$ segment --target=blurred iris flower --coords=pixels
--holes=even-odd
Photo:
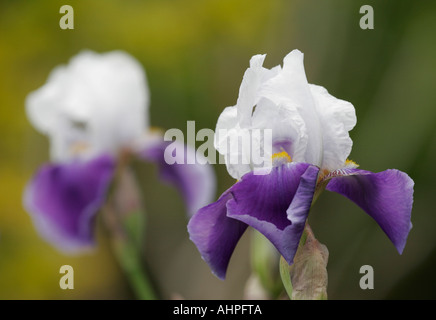
[[[215,275],[221,279],[225,278],[228,264],[235,247],[248,225],[262,233],[276,248],[288,264],[292,263],[301,238],[312,203],[324,189],[336,192],[352,200],[376,221],[392,242],[401,255],[411,228],[411,212],[413,200],[413,181],[406,173],[393,169],[377,173],[357,169],[358,165],[348,159],[353,144],[348,132],[357,124],[353,104],[330,95],[325,88],[307,82],[303,62],[303,54],[296,49],[285,57],[283,65],[270,69],[263,68],[264,55],[257,55],[252,58],[243,78],[236,106],[225,108],[218,120],[215,135],[215,148],[224,156],[229,174],[238,181],[220,196],[218,200],[202,208],[190,219],[188,230],[203,259],[207,262]],[[252,164],[228,163],[229,155],[239,157],[244,149],[240,144],[227,149],[228,136],[246,130],[251,131],[260,129],[272,129],[272,141],[271,150],[260,150],[264,153],[273,155],[270,167],[257,167]],[[254,141],[250,150],[258,150],[264,148],[263,144]],[[227,136],[220,134],[220,129],[226,129]]]
[[[37,130],[49,137],[51,162],[42,166],[27,185],[24,196],[24,205],[32,217],[36,228],[46,240],[63,251],[77,251],[94,245],[95,239],[94,231],[96,214],[104,203],[116,169],[125,154],[156,163],[159,167],[161,178],[177,187],[185,201],[189,215],[212,200],[215,190],[215,177],[210,165],[190,164],[166,164],[164,160],[164,151],[169,142],[164,141],[162,135],[149,127],[148,111],[149,103],[149,93],[145,73],[139,62],[125,52],[117,51],[101,54],[90,51],[83,51],[69,61],[68,65],[59,66],[52,71],[46,83],[40,88],[29,94],[26,100],[26,108],[28,119]],[[184,146],[186,151],[183,156],[196,151],[190,147]]]

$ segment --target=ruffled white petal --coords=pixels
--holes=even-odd
[[[248,127],[251,123],[250,119],[253,111],[253,108],[257,103],[260,97],[258,93],[260,87],[263,83],[277,74],[280,68],[274,68],[270,70],[263,67],[263,63],[266,55],[256,55],[251,58],[249,67],[244,74],[240,88],[237,102],[238,118],[241,127]]]
[[[352,141],[349,135],[349,131],[353,129],[356,124],[356,117],[355,110],[352,104],[346,101],[336,98],[329,94],[325,88],[315,85],[310,85],[311,91],[316,103],[317,114],[319,115],[323,138],[323,155],[322,168],[331,171],[341,168],[344,164],[351,151],[352,145]]]
[[[256,55],[250,61],[250,66],[245,73],[242,81],[236,106],[226,108],[218,119],[216,130],[215,147],[224,156],[229,173],[238,180],[242,175],[258,167],[252,163],[230,163],[230,159],[252,159],[245,153],[256,152],[265,155],[285,151],[290,155],[292,161],[309,163],[330,171],[335,170],[343,166],[351,150],[352,142],[348,132],[356,125],[356,117],[354,108],[350,103],[331,96],[324,88],[309,84],[306,77],[303,61],[303,54],[295,49],[284,58],[283,68],[278,66],[270,70],[262,67],[266,55]],[[250,141],[249,150],[236,139],[236,135],[243,136],[248,131],[251,136],[257,131],[266,129],[272,130],[272,143],[269,148],[262,139],[254,139]],[[219,130],[228,130],[223,133],[218,135]]]
[[[303,63],[303,55],[299,50],[294,50],[284,58],[283,70],[277,76],[272,78],[263,85],[260,91],[261,96],[267,98],[276,104],[284,106],[294,113],[298,113],[303,120],[306,128],[306,134],[308,140],[304,156],[304,161],[321,167],[322,157],[322,133],[320,129],[320,121],[316,110],[315,103],[313,98],[307,81]]]
[[[74,157],[88,157],[107,151],[111,152],[139,137],[148,126],[147,112],[149,95],[145,74],[140,64],[128,54],[121,51],[115,51],[103,54],[99,54],[91,51],[83,51],[71,59],[68,65],[58,67],[53,70],[44,86],[30,94],[26,100],[26,108],[29,119],[35,128],[48,135],[53,143],[51,153],[53,160],[58,161],[65,161]]]
[[[249,129],[245,129],[241,127],[238,121],[238,111],[236,107],[227,107],[221,114],[218,120],[216,127],[214,141],[214,147],[224,158],[229,174],[236,179],[238,179],[246,173],[251,171],[250,161],[246,157],[249,156],[249,151],[243,149],[242,136],[249,134]]]
[[[249,67],[244,74],[240,88],[237,103],[234,107],[228,107],[223,111],[218,120],[215,133],[215,147],[220,154],[224,156],[225,161],[229,174],[236,179],[240,179],[244,174],[263,165],[258,165],[259,157],[253,162],[253,154],[261,156],[261,160],[268,156],[264,154],[264,142],[262,133],[256,132],[254,134],[252,129],[260,129],[252,124],[252,117],[255,112],[255,107],[259,105],[259,100],[263,98],[259,94],[259,90],[264,83],[278,74],[281,70],[280,66],[269,69],[263,67],[263,62],[266,55],[256,55],[251,58]],[[270,153],[270,147],[266,151]]]

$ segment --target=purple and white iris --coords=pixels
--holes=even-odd
[[[348,133],[356,124],[355,110],[351,103],[335,98],[322,87],[307,83],[303,62],[303,54],[295,49],[285,57],[283,65],[268,70],[262,66],[266,55],[255,55],[243,77],[236,106],[226,107],[218,119],[214,146],[226,159],[235,158],[245,149],[240,146],[226,148],[228,137],[217,134],[221,132],[235,132],[272,129],[272,150],[260,150],[266,154],[272,153],[272,168],[261,168],[248,164],[226,162],[228,173],[238,181],[220,196],[218,200],[200,209],[190,220],[188,227],[190,237],[215,275],[221,279],[225,278],[227,267],[235,246],[249,225],[262,233],[276,248],[288,263],[292,264],[313,201],[324,188],[341,194],[353,201],[376,221],[392,242],[401,255],[411,228],[411,216],[414,182],[406,173],[393,169],[377,173],[357,169],[357,163],[347,160],[353,145]],[[263,144],[253,143],[251,150],[263,149]]]
[[[83,51],[71,59],[68,65],[59,66],[52,71],[46,83],[40,88],[29,94],[26,100],[26,109],[29,120],[36,129],[49,137],[51,163],[43,165],[27,185],[24,196],[24,205],[32,217],[36,227],[44,238],[63,251],[75,251],[94,245],[94,227],[96,214],[104,202],[120,156],[127,151],[141,159],[156,163],[159,167],[162,179],[172,184],[179,189],[185,200],[190,216],[213,198],[215,183],[213,171],[209,165],[179,164],[167,165],[164,160],[165,147],[171,142],[164,141],[163,136],[149,128],[148,114],[149,96],[147,81],[143,68],[136,60],[126,53],[118,51],[101,54],[90,51]],[[196,152],[192,148],[185,146],[186,154]]]

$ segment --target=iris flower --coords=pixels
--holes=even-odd
[[[210,165],[192,164],[188,165],[178,164],[168,165],[164,160],[164,151],[169,142],[164,141],[163,136],[150,128],[148,116],[149,94],[146,76],[139,62],[125,52],[117,51],[101,54],[90,51],[83,51],[69,61],[68,65],[59,66],[52,71],[46,83],[40,88],[29,94],[26,100],[26,109],[29,120],[36,129],[50,138],[50,162],[42,166],[27,185],[24,196],[24,205],[30,214],[37,229],[46,240],[63,251],[76,251],[94,246],[95,240],[95,217],[104,202],[116,168],[122,157],[127,153],[143,160],[158,164],[161,178],[177,187],[184,199],[190,215],[213,199],[214,189],[214,175]],[[181,158],[195,152],[192,148],[185,146],[185,154],[176,155]]]
[[[225,108],[218,120],[215,133],[215,147],[224,157],[229,174],[238,181],[222,194],[218,200],[200,209],[190,220],[188,226],[190,237],[213,272],[219,278],[224,279],[230,259],[236,245],[248,226],[258,230],[273,244],[288,264],[292,264],[312,203],[324,189],[338,193],[350,199],[375,220],[401,254],[404,248],[411,226],[411,212],[413,200],[413,181],[406,173],[393,169],[377,173],[358,169],[358,165],[348,159],[353,144],[348,132],[357,124],[353,104],[330,95],[325,88],[308,83],[303,64],[303,54],[295,49],[284,58],[283,67],[279,66],[269,69],[263,67],[264,55],[253,56],[243,78],[236,106]],[[244,149],[241,145],[225,147],[230,135],[246,130],[250,131],[272,129],[272,150],[260,150],[266,154],[272,153],[272,166],[257,167],[251,163],[230,163],[228,159],[241,157]],[[263,145],[254,141],[251,150],[263,149]],[[229,134],[221,135],[220,130]]]

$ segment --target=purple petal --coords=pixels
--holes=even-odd
[[[249,224],[265,235],[275,246],[288,262],[292,262],[302,234],[311,204],[319,170],[318,168],[304,163],[288,163],[272,168],[268,174],[261,175],[253,172],[248,173],[238,182],[229,189],[215,202],[199,210],[189,221],[188,230],[191,239],[197,247],[204,259],[219,278],[224,279],[230,258],[237,243]]]
[[[190,220],[188,224],[188,231],[191,239],[197,247],[202,257],[208,264],[216,276],[221,279],[224,279],[229,261],[232,254],[237,243],[247,227],[245,223],[226,217],[227,209],[226,204],[232,197],[230,188],[215,202],[207,206],[200,209]]]
[[[203,164],[196,162],[196,150],[191,147],[182,144],[176,141],[172,142],[159,139],[160,140],[149,145],[140,152],[139,156],[146,160],[154,162],[159,166],[160,176],[162,180],[175,186],[182,195],[185,201],[189,215],[192,216],[197,210],[211,202],[215,195],[215,175],[212,167],[204,160]],[[165,161],[165,149],[171,145],[172,157],[176,163],[169,164]]]
[[[74,162],[66,164],[44,165],[27,185],[24,196],[24,205],[26,209],[32,216],[35,226],[43,238],[63,251],[76,251],[94,244],[94,234],[93,230],[95,215],[104,201],[106,192],[113,174],[115,163],[113,159],[107,156],[102,156],[87,162]]]
[[[227,216],[241,221],[256,229],[269,239],[289,264],[293,263],[293,259],[299,243],[311,205],[316,184],[319,168],[305,163],[289,163],[273,168],[269,175],[255,175],[251,173],[244,175],[241,181],[234,185],[230,190],[234,198],[227,203],[228,212]]]
[[[377,173],[355,169],[341,170],[339,175],[331,179],[326,188],[327,190],[336,192],[348,198],[354,202],[376,221],[392,242],[400,254],[404,249],[409,232],[412,226],[411,221],[411,213],[413,201],[413,190],[414,182],[407,174],[398,170],[392,169]]]

